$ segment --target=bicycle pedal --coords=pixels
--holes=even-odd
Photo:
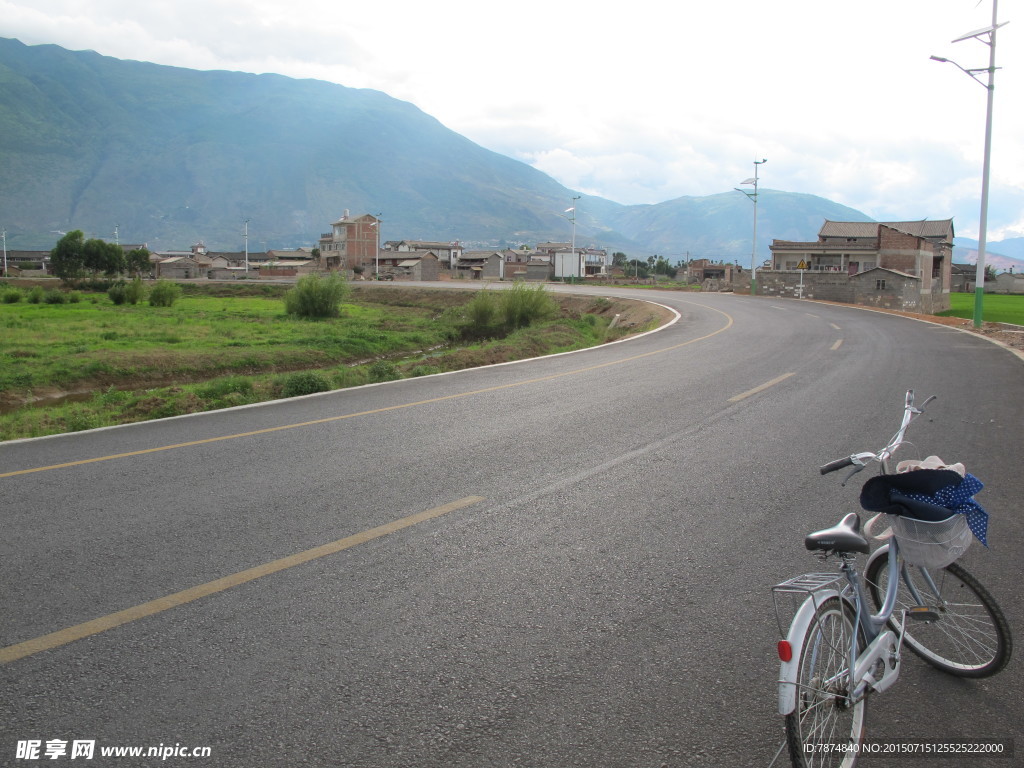
[[[927,606],[914,606],[906,609],[906,615],[911,619],[915,621],[927,621],[931,622],[938,621],[940,617],[940,613]]]

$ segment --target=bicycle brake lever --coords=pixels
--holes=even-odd
[[[865,468],[866,464],[859,463],[848,473],[843,481],[842,480],[841,486],[845,487],[848,481],[856,474],[861,471]]]

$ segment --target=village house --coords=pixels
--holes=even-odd
[[[472,280],[505,279],[505,260],[502,253],[498,251],[464,251],[458,261],[454,269],[454,274],[459,277]]]
[[[350,212],[346,209],[341,218],[332,224],[332,231],[320,235],[319,244],[321,266],[326,269],[341,270],[368,269],[372,271],[379,252],[380,220],[370,214],[354,217],[350,217]]]
[[[414,258],[416,254],[423,254],[432,253],[438,260],[443,269],[452,269],[452,265],[457,263],[462,253],[462,246],[457,242],[441,242],[410,240],[401,240],[399,241],[386,241],[382,247],[382,258],[385,252],[393,252],[401,254],[413,254],[413,256],[406,256],[406,258]]]
[[[826,220],[815,242],[773,240],[770,249],[772,255],[770,268],[758,272],[759,290],[766,295],[785,295],[870,305],[932,314],[950,307],[953,239],[954,235],[952,219],[904,222],[838,222]]]
[[[1012,271],[1002,273],[996,276],[993,285],[987,287],[990,292],[1001,294],[1024,294],[1024,273],[1013,273]]]

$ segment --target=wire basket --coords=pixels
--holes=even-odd
[[[956,560],[966,552],[973,537],[964,514],[955,514],[945,520],[936,522],[924,521],[904,516],[889,515],[889,521],[893,532],[899,543],[900,551],[907,562],[921,567],[933,569],[943,568]]]

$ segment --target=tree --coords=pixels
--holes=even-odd
[[[51,267],[54,274],[64,282],[69,282],[83,275],[84,267],[84,233],[80,230],[74,230],[64,235],[50,252]]]
[[[140,247],[130,251],[125,255],[126,268],[129,273],[135,275],[148,274],[151,268],[150,258],[150,253],[146,247]]]
[[[111,277],[119,274],[125,270],[126,262],[124,252],[118,244],[108,243],[95,237],[83,243],[83,265],[86,270],[92,272],[94,276],[100,273]]]
[[[634,258],[624,264],[624,273],[626,277],[633,276],[645,280],[648,276],[648,264],[642,260]]]

